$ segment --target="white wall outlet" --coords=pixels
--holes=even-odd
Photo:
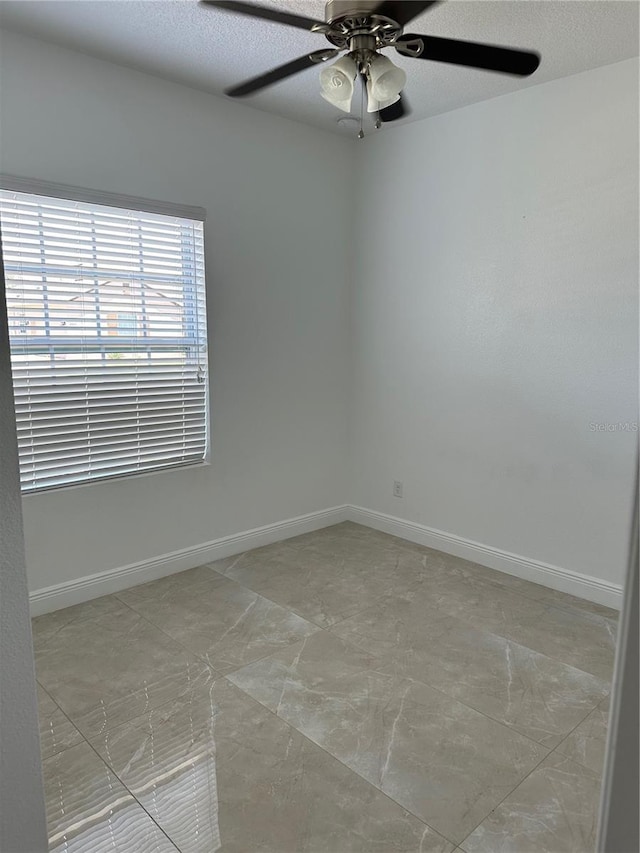
[[[400,481],[394,481],[393,486],[393,496],[399,498],[403,498],[403,483]]]

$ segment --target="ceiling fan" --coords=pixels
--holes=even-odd
[[[203,4],[223,10],[290,26],[324,35],[333,47],[310,53],[225,91],[230,97],[242,97],[258,91],[315,65],[320,65],[344,53],[335,63],[322,69],[320,74],[321,96],[331,104],[346,112],[350,112],[356,79],[359,75],[367,92],[367,112],[376,114],[376,126],[406,116],[409,111],[402,94],[406,81],[405,73],[379,51],[391,47],[403,56],[464,66],[524,77],[534,73],[540,62],[540,56],[534,52],[499,46],[419,34],[404,34],[404,27],[419,14],[438,4],[439,0],[331,0],[326,4],[324,22],[274,8],[233,0],[202,0]],[[359,137],[364,136],[361,123]]]

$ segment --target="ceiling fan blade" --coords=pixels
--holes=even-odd
[[[409,108],[405,97],[401,94],[399,100],[390,106],[380,110],[379,115],[381,122],[385,123],[397,120],[410,114],[411,110]]]
[[[539,67],[540,56],[534,52],[479,43],[430,36],[413,34],[401,36],[394,45],[399,53],[416,58],[448,63],[520,76],[529,76]],[[423,45],[422,51],[418,51],[420,41]],[[403,50],[403,43],[407,43]]]
[[[240,97],[248,95],[313,66],[320,64],[338,55],[341,51],[333,49],[319,51],[306,55],[273,69],[266,73],[246,81],[225,91],[226,95],[233,97]]]
[[[219,9],[258,18],[299,28],[309,31],[314,30],[321,32],[328,28],[326,23],[273,8],[261,6],[245,2],[237,2],[233,0],[200,0],[205,5],[212,6]]]
[[[389,18],[404,26],[416,17],[431,7],[439,4],[442,0],[384,0],[384,2],[380,2],[371,14],[381,15]]]

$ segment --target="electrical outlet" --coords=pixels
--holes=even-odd
[[[400,481],[394,481],[393,486],[393,496],[399,498],[403,498],[403,483]]]

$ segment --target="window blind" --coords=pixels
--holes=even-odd
[[[106,204],[0,188],[0,213],[22,488],[30,491],[198,462],[205,458],[207,443],[207,371],[203,223],[197,219]]]

